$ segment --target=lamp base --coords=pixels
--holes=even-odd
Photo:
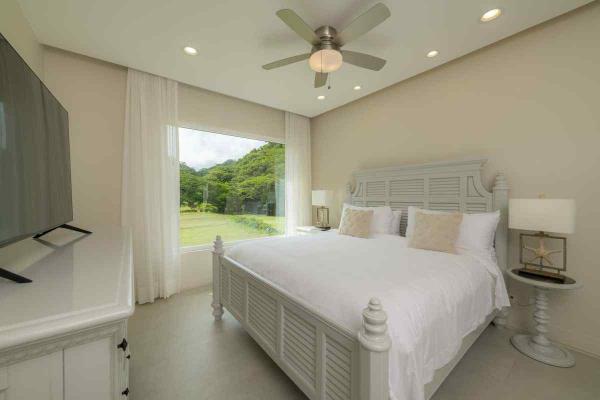
[[[328,230],[330,229],[329,222],[329,209],[326,207],[322,206],[317,208],[317,223],[316,227],[322,230]]]

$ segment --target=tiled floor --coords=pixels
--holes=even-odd
[[[129,326],[132,359],[130,379],[131,398],[135,400],[160,400],[251,399],[270,400],[307,399],[226,311],[223,322],[215,323],[210,313],[210,296],[208,291],[193,290],[150,305],[138,306]],[[434,396],[434,400],[508,399],[513,400],[569,400],[600,399],[600,360],[576,353],[577,364],[574,368],[564,369],[547,366],[522,355],[509,344],[510,331],[490,327],[481,336],[446,380]]]

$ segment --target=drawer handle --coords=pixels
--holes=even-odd
[[[121,394],[127,397],[128,397],[129,391],[129,390],[127,387]]]
[[[128,343],[126,339],[124,337],[121,343],[117,345],[117,348],[119,348],[123,350],[125,352],[128,346]]]

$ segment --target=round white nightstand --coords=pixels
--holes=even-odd
[[[513,279],[531,286],[535,287],[535,310],[533,314],[533,318],[536,323],[536,335],[531,335],[519,334],[512,336],[510,340],[514,347],[524,354],[534,359],[549,365],[566,368],[571,367],[575,365],[575,359],[572,353],[563,347],[551,342],[546,336],[548,330],[547,325],[549,324],[550,318],[546,311],[549,307],[547,291],[552,290],[571,290],[580,288],[584,285],[569,278],[569,282],[561,284],[526,277],[518,274],[515,269],[509,271],[508,275]]]

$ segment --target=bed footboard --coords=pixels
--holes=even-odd
[[[379,300],[373,297],[362,313],[362,327],[360,332],[349,332],[298,301],[293,299],[282,290],[270,284],[242,265],[225,256],[221,238],[217,235],[213,251],[213,290],[212,313],[216,320],[221,320],[224,307],[233,315],[264,350],[311,400],[389,400],[388,354],[391,342],[387,330],[387,317]]]

